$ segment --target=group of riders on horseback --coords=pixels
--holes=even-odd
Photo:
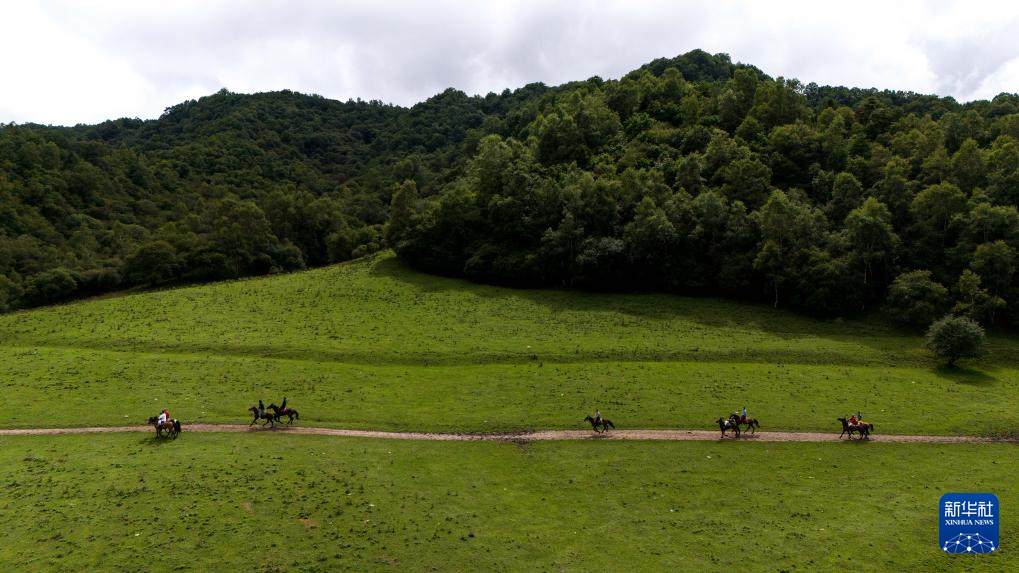
[[[727,419],[719,418],[716,422],[719,426],[723,439],[727,431],[733,431],[737,439],[741,432],[740,426],[746,426],[745,430],[755,434],[760,425],[757,419],[748,416],[745,404],[740,413],[733,412]],[[842,418],[837,418],[843,425],[843,432],[840,437],[848,432],[851,440],[854,432],[859,434],[861,439],[868,438],[875,425],[862,421],[862,416],[859,411],[848,419]],[[596,410],[594,417],[589,415],[585,417],[585,421],[590,422],[594,431],[599,433],[615,427],[610,420],[602,418],[600,411]]]
[[[260,420],[265,420],[262,425],[268,424],[272,426],[284,416],[288,417],[287,424],[299,418],[297,410],[287,407],[287,398],[284,397],[280,406],[271,403],[268,408],[272,413],[267,412],[262,400],[259,400],[258,405],[248,408],[255,415],[249,426]],[[747,415],[747,407],[743,406],[741,413],[732,413],[728,419],[719,418],[716,422],[720,428],[723,439],[727,430],[732,430],[738,439],[741,432],[740,425],[753,433],[760,427],[758,420]],[[168,410],[164,408],[157,417],[150,417],[148,422],[156,427],[157,436],[162,436],[164,432],[175,439],[181,430],[179,421],[171,418]],[[840,438],[848,432],[850,441],[854,432],[859,433],[861,439],[868,438],[875,425],[863,421],[859,411],[848,419],[838,418],[843,425],[843,431]],[[605,432],[610,428],[615,429],[614,423],[603,417],[597,408],[594,416],[587,415],[584,420],[590,422],[593,430],[598,433]]]
[[[287,406],[287,398],[284,397],[280,406],[272,403],[267,407],[272,413],[267,412],[262,400],[260,399],[257,407],[253,406],[247,409],[255,416],[249,426],[260,420],[264,420],[263,426],[267,424],[273,427],[276,422],[280,422],[283,416],[288,416],[287,424],[292,423],[294,419],[299,419],[299,415],[297,410]]]
[[[267,412],[262,400],[259,400],[258,405],[247,409],[254,413],[254,419],[249,426],[260,420],[264,420],[263,425],[268,424],[273,425],[286,415],[288,424],[292,423],[294,419],[300,419],[297,410],[287,406],[287,398],[284,397],[280,406],[271,403],[267,408],[273,412]],[[148,423],[156,428],[157,437],[167,436],[175,439],[181,430],[180,422],[170,416],[168,409],[164,408],[158,415],[149,418]]]

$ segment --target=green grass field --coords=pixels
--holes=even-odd
[[[137,424],[166,405],[186,426],[178,441],[156,440],[151,433],[0,437],[0,563],[18,571],[392,571],[1016,571],[1016,521],[1007,513],[1019,491],[1015,444],[881,444],[881,433],[1015,435],[1019,422],[1019,339],[992,335],[989,357],[944,369],[923,350],[920,337],[873,318],[820,322],[762,306],[648,294],[617,295],[500,289],[415,273],[387,255],[375,259],[283,276],[105,298],[0,316],[0,428]],[[766,430],[833,431],[827,443],[573,441],[536,443],[410,442],[262,433],[188,433],[187,422],[246,423],[246,408],[260,399],[277,402],[285,395],[301,413],[300,425],[395,430],[481,431],[583,427],[580,418],[598,408],[620,428],[712,428],[714,419],[747,403]],[[1000,553],[988,556],[946,556],[937,549],[938,499],[953,491],[995,492],[1003,504]],[[834,418],[860,408],[876,426],[875,442],[839,442]]]
[[[156,571],[188,570],[247,571],[720,571],[724,570],[889,571],[1009,571],[1018,566],[1015,519],[1003,518],[999,554],[952,556],[939,552],[937,534],[938,500],[944,491],[996,491],[1004,507],[1017,496],[1013,445],[897,445],[873,443],[802,444],[605,442],[511,443],[422,443],[254,433],[250,434],[185,434],[172,443],[137,434],[0,438],[0,481],[6,493],[1,502],[0,562],[17,571],[79,570]]]
[[[1019,340],[992,336],[988,358],[946,370],[923,350],[920,337],[876,320],[818,321],[761,306],[651,294],[615,295],[502,289],[424,275],[406,269],[389,255],[375,259],[290,275],[109,298],[0,316],[0,387],[15,406],[0,415],[2,427],[135,424],[164,406],[186,422],[242,422],[256,400],[279,401],[285,394],[307,424],[358,428],[478,431],[576,427],[583,416],[597,408],[623,427],[711,427],[712,420],[745,404],[770,429],[827,431],[837,428],[834,418],[860,408],[880,433],[1009,434],[1019,425]]]

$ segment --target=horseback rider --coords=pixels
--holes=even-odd
[[[258,412],[259,418],[265,418],[265,407],[262,400],[260,398],[258,405]]]
[[[744,424],[748,423],[747,422],[747,407],[744,405],[742,409],[741,419],[740,422]]]
[[[157,426],[161,426],[165,423],[170,420],[170,414],[168,409],[164,408],[160,413],[157,420]]]
[[[851,415],[851,416],[848,422],[850,426],[859,426],[859,421],[858,414],[859,413]]]
[[[602,423],[602,417],[600,413],[600,410],[596,409],[596,412],[594,420],[594,424],[597,425]]]
[[[287,410],[287,399],[288,398],[284,397],[280,406],[278,412],[282,414],[285,414]]]

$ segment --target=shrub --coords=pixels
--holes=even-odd
[[[933,323],[928,330],[925,338],[926,346],[935,355],[948,359],[948,365],[952,366],[959,358],[978,357],[982,355],[984,350],[985,335],[984,330],[979,324],[967,317],[949,315]]]

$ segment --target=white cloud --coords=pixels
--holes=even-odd
[[[74,124],[124,116],[157,117],[165,107],[224,88],[242,92],[290,89],[337,98],[379,99],[409,106],[451,86],[472,93],[487,93],[538,81],[555,84],[597,75],[613,79],[657,57],[671,57],[695,48],[729,53],[735,60],[753,64],[773,76],[797,77],[805,82],[936,93],[966,100],[1019,90],[1019,44],[1011,39],[1019,21],[1019,3],[868,1],[838,4],[801,1],[782,3],[722,1],[712,3],[651,0],[591,2],[526,0],[399,2],[383,3],[267,0],[259,2],[178,0],[174,2],[89,1],[52,1],[0,4],[2,71],[0,75],[0,121]]]

